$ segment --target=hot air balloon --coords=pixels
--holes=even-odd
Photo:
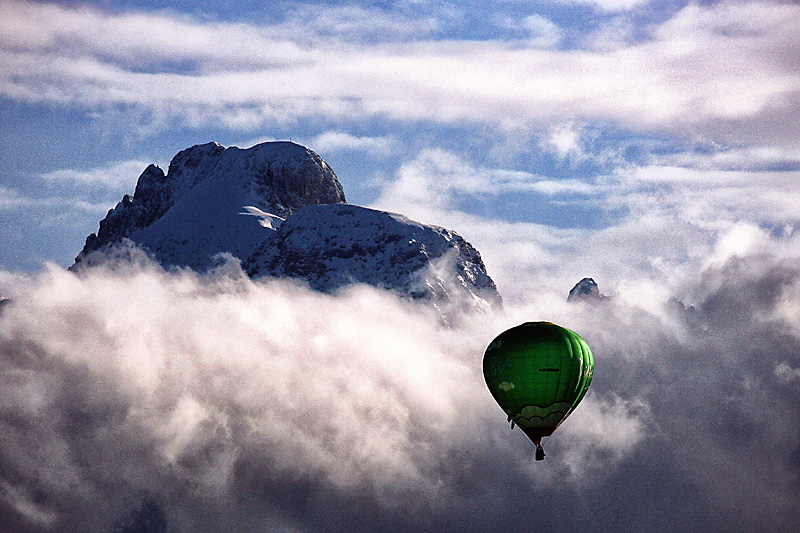
[[[492,395],[511,421],[513,428],[515,423],[536,446],[536,460],[542,460],[545,454],[541,444],[542,437],[550,436],[569,415],[584,397],[592,380],[594,365],[592,353],[585,341],[575,332],[549,322],[527,322],[503,332],[489,344],[483,359],[483,372],[488,387]]]

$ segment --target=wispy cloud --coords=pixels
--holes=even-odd
[[[100,167],[89,169],[59,169],[45,173],[39,176],[47,182],[56,183],[69,183],[84,186],[97,186],[127,192],[133,191],[137,178],[149,164],[141,160],[122,161],[110,162]]]
[[[525,45],[535,48],[547,49],[556,47],[562,42],[564,35],[563,30],[556,24],[550,20],[538,14],[525,16],[521,18],[513,15],[496,17],[495,23],[501,27],[521,33],[520,39]]]
[[[739,171],[790,171],[800,169],[800,149],[792,146],[766,146],[741,147],[696,151],[681,151],[676,153],[651,157],[652,163],[665,166],[677,166],[700,170]]]
[[[654,165],[633,168],[619,172],[618,192],[613,196],[636,210],[658,212],[701,224],[708,223],[727,224],[741,219],[773,224],[794,223],[798,218],[796,206],[800,200],[800,171],[750,171],[706,169]]]
[[[650,0],[557,0],[558,2],[570,4],[585,5],[592,6],[601,10],[611,12],[617,12],[630,10],[642,6],[646,5],[652,1]]]
[[[335,42],[360,42],[366,44],[374,44],[380,42],[393,42],[416,41],[422,39],[435,38],[450,26],[460,24],[463,18],[461,11],[454,6],[443,2],[398,2],[393,4],[391,10],[374,5],[359,5],[355,3],[340,5],[323,5],[317,4],[305,5],[296,3],[286,12],[283,20],[270,29],[276,35],[290,37],[292,41],[313,42],[323,39]]]
[[[89,201],[66,196],[35,196],[27,195],[14,188],[10,188],[0,185],[0,210],[20,210],[35,211],[41,208],[61,208],[62,212],[70,210],[100,214],[105,212],[110,206],[103,204],[97,204]]]
[[[328,131],[318,135],[311,140],[311,146],[322,153],[344,151],[351,151],[360,152],[377,157],[389,156],[393,151],[396,144],[397,140],[390,136],[357,136],[341,131]]]
[[[429,209],[458,209],[458,201],[469,197],[478,198],[525,192],[549,196],[564,195],[593,195],[597,192],[590,183],[575,179],[555,180],[524,171],[476,166],[456,154],[440,149],[426,149],[401,165],[395,179],[388,181],[375,204],[385,209],[419,213]]]
[[[232,128],[253,128],[267,120],[284,120],[312,116],[338,120],[381,116],[396,120],[481,121],[497,124],[559,120],[611,121],[630,127],[667,131],[691,129],[716,134],[724,128],[728,136],[749,135],[750,131],[775,129],[771,140],[786,144],[800,135],[784,117],[795,116],[796,92],[800,90],[794,33],[800,16],[800,8],[787,4],[724,2],[705,7],[690,5],[653,30],[651,39],[606,50],[541,50],[495,40],[471,41],[420,39],[377,41],[368,48],[342,38],[332,41],[308,24],[304,43],[286,28],[240,24],[207,23],[185,17],[143,13],[107,14],[97,10],[10,2],[3,9],[0,92],[11,99],[98,108],[114,105],[134,106],[188,121],[222,121]]]

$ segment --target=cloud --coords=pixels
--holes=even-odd
[[[46,197],[34,197],[28,196],[15,189],[2,186],[0,186],[0,211],[23,210],[33,212],[40,210],[51,210],[59,207],[63,209],[67,208],[84,213],[91,213],[95,214],[104,213],[109,207],[108,205],[92,203],[84,200],[67,197],[54,196]]]
[[[60,169],[41,174],[41,178],[48,182],[59,183],[70,183],[82,186],[96,186],[123,191],[129,191],[134,188],[137,177],[150,164],[141,160],[128,160],[107,163],[99,167],[90,169]]]
[[[524,18],[522,22],[523,27],[529,32],[530,36],[529,44],[534,47],[549,48],[557,46],[563,40],[563,33],[560,27],[548,19],[539,15],[531,15]]]
[[[553,180],[546,180],[542,179],[531,184],[531,190],[549,196],[558,196],[566,194],[588,195],[592,195],[596,190],[593,186],[585,182],[575,179]]]
[[[53,267],[17,287],[0,313],[0,478],[0,513],[12,523],[36,531],[59,529],[106,530],[111,523],[150,509],[175,529],[332,529],[358,525],[389,530],[510,527],[534,515],[541,525],[574,532],[594,528],[646,529],[669,523],[675,528],[792,529],[797,526],[796,466],[798,419],[795,370],[800,364],[800,326],[796,314],[777,312],[800,285],[800,262],[781,248],[764,247],[761,252],[710,265],[668,289],[692,294],[694,307],[642,298],[653,282],[633,286],[600,307],[565,303],[566,292],[541,291],[500,311],[465,318],[461,325],[445,328],[430,309],[366,287],[354,287],[337,295],[323,295],[286,281],[252,282],[233,265],[205,276],[163,270],[145,260],[86,271],[79,276]],[[551,319],[578,331],[594,349],[597,367],[589,396],[547,443],[548,460],[534,464],[530,445],[519,431],[511,431],[486,390],[480,371],[482,352],[496,333],[525,320]],[[542,280],[534,275],[524,282],[542,288]],[[549,502],[532,510],[529,501]]]
[[[787,362],[782,362],[775,367],[774,372],[775,375],[780,382],[784,384],[788,384],[800,380],[800,368],[793,368]]]
[[[366,48],[358,37],[350,42],[341,32],[333,42],[313,23],[303,24],[305,40],[283,26],[213,23],[161,13],[108,14],[92,9],[12,2],[4,4],[1,93],[14,100],[82,107],[97,110],[126,106],[194,124],[221,123],[232,129],[253,129],[269,121],[290,121],[309,116],[336,121],[381,118],[402,121],[430,121],[454,123],[466,120],[494,124],[535,124],[549,120],[607,122],[645,131],[698,132],[719,138],[789,144],[800,135],[795,124],[785,118],[794,115],[798,81],[793,34],[800,8],[789,4],[721,2],[710,6],[689,5],[654,29],[649,39],[601,50],[542,50],[500,40],[436,40],[423,32],[414,40],[379,39]]]
[[[777,224],[796,221],[797,215],[794,207],[800,199],[800,187],[798,183],[798,171],[794,170],[745,170],[707,169],[686,167],[649,165],[619,170],[619,196],[632,208],[668,211],[676,216],[698,223],[725,223],[742,219]],[[654,198],[654,191],[658,192],[658,197]]]
[[[26,318],[43,312],[39,305],[71,308],[83,318],[51,315],[55,336],[40,329],[27,332],[38,342],[32,352],[3,336],[4,376],[21,379],[17,386],[4,386],[4,409],[41,418],[43,426],[33,432],[15,432],[4,442],[5,452],[16,456],[6,482],[15,489],[4,496],[15,508],[25,502],[15,494],[32,494],[37,487],[20,485],[20,478],[41,474],[48,498],[38,504],[38,513],[58,513],[59,523],[79,527],[114,515],[116,502],[101,487],[109,481],[126,485],[131,495],[143,490],[163,497],[162,482],[198,503],[220,496],[220,507],[235,485],[249,493],[262,484],[317,483],[344,491],[351,487],[370,487],[392,502],[413,487],[428,484],[417,460],[439,425],[451,426],[457,407],[446,392],[472,373],[461,362],[441,360],[429,339],[419,343],[379,326],[365,337],[358,314],[336,311],[337,300],[281,284],[258,287],[245,279],[219,280],[227,289],[186,276],[169,276],[153,270],[79,278],[53,269],[33,293],[18,295],[20,306],[3,315],[6,333],[31,326]],[[355,297],[378,322],[398,304],[386,295],[364,294]],[[119,316],[112,311],[114,294],[135,293],[144,300],[130,302]],[[239,341],[226,335],[214,341],[206,335],[227,321],[236,326]],[[404,312],[405,327],[419,329],[423,317]],[[162,328],[145,316],[150,305],[161,309]],[[20,446],[27,439],[43,439],[26,453]],[[170,297],[161,284],[165,281],[180,292]],[[40,359],[46,353],[57,357],[51,366]],[[186,323],[178,330],[167,324],[177,319]],[[379,349],[366,347],[387,335]],[[251,298],[266,297],[263,305],[252,305]],[[394,348],[386,351],[385,340],[394,338]],[[74,465],[68,455],[82,454]],[[46,285],[59,293],[44,294]]]
[[[399,2],[389,8],[383,8],[375,6],[345,5],[294,4],[285,15],[285,20],[274,27],[275,34],[291,36],[292,40],[316,40],[320,38],[342,41],[359,42],[366,44],[390,41],[412,41],[437,35],[450,25],[460,22],[462,18],[458,9],[444,3],[433,3],[429,6],[422,2],[416,2],[406,6]]]
[[[578,280],[588,276],[600,280],[626,280],[632,288],[640,284],[674,286],[713,264],[723,263],[734,257],[748,257],[795,245],[797,232],[798,178],[795,170],[732,170],[700,164],[691,167],[629,164],[589,179],[543,177],[532,173],[485,166],[445,150],[425,150],[401,164],[395,176],[385,182],[373,207],[403,213],[422,222],[453,228],[480,250],[489,272],[506,300],[532,298],[539,289],[567,292]],[[538,280],[536,288],[524,281],[533,276]],[[624,286],[607,287],[607,291],[626,290]],[[572,222],[568,217],[581,217],[579,223]],[[660,297],[669,298],[662,289]]]
[[[548,142],[557,152],[563,158],[570,154],[581,155],[582,151],[580,143],[581,128],[571,123],[562,124],[552,128]]]
[[[0,208],[6,209],[20,207],[28,204],[32,201],[25,198],[20,195],[18,191],[0,185]]]
[[[278,66],[304,57],[300,47],[287,40],[276,39],[263,29],[248,24],[213,22],[202,23],[189,17],[175,14],[140,11],[109,13],[90,7],[69,8],[55,4],[12,1],[3,4],[3,23],[0,28],[5,44],[4,50],[35,54],[58,61],[59,57],[66,60],[71,56],[80,63],[80,57],[94,57],[111,64],[119,64],[135,70],[191,70],[200,66],[210,68],[216,63],[246,67],[253,62]]]
[[[498,15],[495,19],[495,23],[504,28],[523,33],[525,36],[524,43],[528,46],[535,48],[549,49],[557,47],[563,41],[564,33],[562,29],[556,24],[550,20],[538,14],[530,15],[520,18],[518,14],[503,17]]]
[[[553,180],[527,172],[507,169],[479,167],[451,152],[439,149],[426,149],[401,165],[394,180],[388,182],[375,204],[387,209],[418,212],[433,209],[458,209],[458,200],[467,197],[475,198],[513,193],[527,192],[552,196],[568,194],[593,194],[593,189],[588,183],[575,179]]]
[[[472,467],[456,458],[473,456],[470,448],[485,440],[504,442],[502,416],[483,389],[479,363],[487,334],[485,327],[456,331],[443,329],[432,311],[371,289],[357,288],[336,297],[317,294],[287,282],[253,283],[240,272],[202,278],[186,273],[168,274],[144,261],[76,276],[53,267],[28,289],[12,295],[14,304],[3,309],[0,339],[4,384],[0,407],[6,420],[30,417],[38,423],[25,427],[6,424],[0,444],[3,451],[4,512],[49,518],[57,527],[98,529],[142,493],[151,494],[169,516],[190,529],[267,523],[287,525],[303,520],[308,505],[312,520],[326,521],[327,502],[340,497],[358,515],[370,508],[395,515],[419,506],[448,514],[437,502],[459,494],[457,479],[467,478]],[[484,449],[470,460],[486,461],[493,452]],[[352,500],[356,491],[368,499],[363,505]],[[497,414],[501,424],[483,426]],[[277,509],[288,506],[288,523]]]
[[[397,141],[390,136],[357,136],[341,131],[327,131],[316,136],[310,141],[310,145],[321,152],[356,151],[363,152],[374,157],[384,157],[390,155]]]
[[[558,0],[563,3],[578,4],[590,5],[603,11],[612,12],[626,11],[640,7],[648,4],[651,0]]]
[[[662,166],[675,166],[703,170],[746,171],[785,170],[783,171],[797,170],[800,165],[800,151],[793,147],[771,146],[752,146],[746,147],[715,149],[689,152],[685,151],[652,157],[653,163]]]

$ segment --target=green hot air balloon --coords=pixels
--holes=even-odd
[[[536,460],[545,458],[540,439],[552,434],[574,409],[586,394],[593,376],[594,364],[592,353],[585,341],[573,331],[548,322],[528,322],[507,330],[494,339],[487,348],[483,361],[483,372],[488,387],[493,397],[508,416],[508,420],[520,427],[536,446]]]

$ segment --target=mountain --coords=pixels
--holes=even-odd
[[[572,303],[580,301],[587,302],[597,302],[608,299],[608,297],[600,293],[597,283],[591,278],[587,277],[578,282],[569,292],[567,301]]]
[[[305,280],[313,289],[330,291],[352,283],[363,283],[409,295],[414,298],[449,299],[455,293],[466,291],[472,302],[501,303],[493,281],[487,274],[478,251],[458,234],[448,229],[419,223],[398,214],[345,204],[331,204],[305,208],[288,218],[242,265],[251,277],[285,277]]]
[[[324,203],[345,202],[344,192],[333,170],[313,151],[292,142],[268,142],[247,149],[225,148],[216,143],[197,145],[180,152],[170,162],[167,174],[155,165],[148,166],[139,178],[133,197],[127,195],[101,220],[98,234],[91,234],[76,259],[76,265],[88,260],[92,254],[127,238],[144,248],[165,266],[185,266],[202,271],[213,265],[212,256],[226,251],[238,257],[247,257],[264,238],[261,217],[252,217],[246,206],[283,218],[304,207]]]
[[[320,291],[331,292],[351,283],[364,283],[419,299],[458,302],[471,308],[500,304],[501,300],[477,250],[454,231],[413,221],[402,215],[346,204],[343,189],[332,169],[312,150],[290,142],[270,142],[244,149],[223,147],[215,143],[194,146],[175,155],[166,174],[158,166],[150,165],[140,176],[133,196],[126,195],[102,220],[97,234],[90,234],[72,269],[79,270],[104,261],[124,242],[133,242],[166,267],[181,266],[203,271],[215,266],[215,256],[227,252],[241,260],[243,269],[253,278],[273,277],[297,279]]]

